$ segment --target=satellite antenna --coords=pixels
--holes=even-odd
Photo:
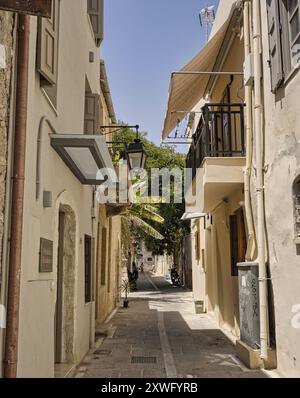
[[[201,27],[205,26],[206,43],[207,41],[208,43],[209,35],[209,28],[211,28],[212,27],[215,20],[215,6],[207,6],[207,5],[200,11],[199,15],[200,23]]]

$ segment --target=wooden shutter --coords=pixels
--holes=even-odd
[[[237,218],[237,225],[238,245],[238,262],[244,262],[245,260],[246,253],[247,249],[247,244],[246,231],[244,217],[244,213],[242,208],[241,208],[236,212]]]
[[[102,229],[101,240],[101,284],[103,287],[106,283],[106,271],[107,263],[106,265],[107,251],[107,229],[103,227]]]
[[[232,276],[236,276],[237,274],[236,264],[238,263],[238,243],[237,222],[237,216],[235,215],[231,215],[230,218],[230,232],[231,252],[231,260]]]
[[[246,231],[245,226],[243,209],[241,207],[234,215],[230,216],[230,231],[231,253],[232,276],[238,276],[238,270],[236,266],[237,264],[245,261],[245,258],[247,247]]]
[[[103,39],[104,23],[104,0],[88,0],[88,14],[89,14],[94,33],[96,42],[99,47]]]
[[[97,94],[86,93],[85,96],[85,105],[84,128],[84,134],[91,135],[99,134],[100,128],[100,96]]]
[[[110,293],[111,291],[111,276],[112,258],[112,249],[111,251],[112,243],[112,238],[113,240],[112,233],[112,218],[110,218],[109,223],[108,243],[108,269],[107,292]]]
[[[92,277],[91,279],[92,271],[92,239],[89,235],[85,235],[85,244],[84,248],[85,264],[85,302],[87,303],[91,302],[92,296]]]
[[[39,18],[38,25],[38,32],[37,55],[37,69],[39,72],[50,84],[55,85],[57,82],[58,56],[58,41],[59,19],[59,0],[52,0],[52,14],[50,19],[44,18]]]
[[[282,29],[280,17],[280,7],[279,0],[266,0],[267,5],[268,23],[269,42],[270,54],[271,81],[272,92],[275,93],[282,83],[284,79],[283,59],[282,54]]]

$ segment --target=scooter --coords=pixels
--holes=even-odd
[[[171,272],[171,279],[173,286],[177,287],[181,285],[180,281],[180,277],[176,269],[172,269]]]

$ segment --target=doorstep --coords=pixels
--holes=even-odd
[[[240,340],[236,342],[236,348],[237,354],[239,358],[248,368],[253,369],[258,369],[273,370],[277,368],[277,364],[276,351],[273,349],[268,349],[268,359],[264,361],[260,358],[260,350],[256,350],[250,347],[246,344]]]
[[[71,378],[74,376],[76,369],[76,368],[75,364],[55,364],[54,371],[54,377],[57,378]]]

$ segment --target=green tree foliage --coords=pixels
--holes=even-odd
[[[152,234],[147,233],[147,229],[139,227],[135,222],[132,232],[135,240],[143,240],[146,244],[147,248],[155,254],[162,254],[165,252],[170,255],[174,255],[174,260],[176,263],[177,253],[182,237],[189,232],[186,224],[180,220],[184,212],[184,201],[179,204],[174,203],[174,183],[172,180],[170,189],[171,203],[167,203],[151,204],[152,213],[157,213],[165,222],[158,222],[159,220],[149,217],[145,214],[144,205],[135,204],[134,209],[135,215],[145,221],[161,235],[164,239],[155,239]],[[183,169],[185,165],[185,156],[179,153],[172,147],[159,147],[147,139],[147,133],[141,133],[139,136],[147,152],[148,156],[146,166],[150,179],[151,173],[151,168],[171,170],[175,168]],[[122,145],[118,142],[125,142],[128,144],[136,139],[136,133],[130,129],[128,128],[115,133],[113,139],[116,150],[122,152]],[[152,185],[149,182],[149,187]]]

